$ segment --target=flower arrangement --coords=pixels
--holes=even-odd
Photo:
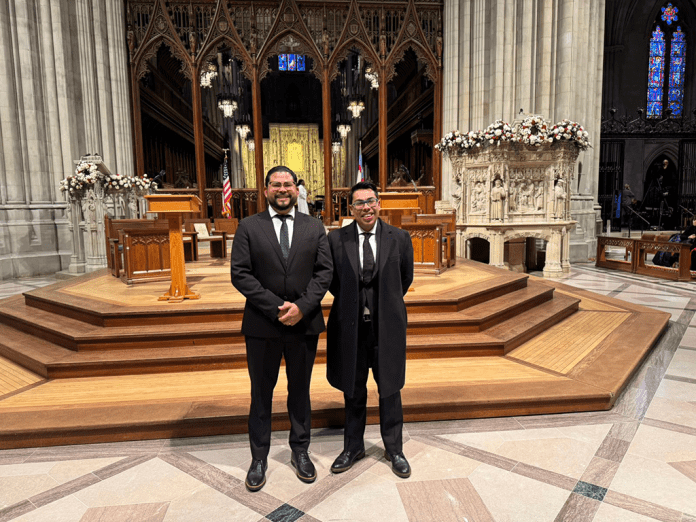
[[[134,188],[141,191],[145,191],[156,184],[144,174],[143,177],[135,176],[125,176],[118,174],[111,174],[105,177],[105,189],[116,190]]]
[[[461,133],[457,129],[445,135],[438,144],[435,145],[435,148],[446,155],[457,149],[465,150],[473,148],[480,147],[484,142],[484,134],[481,130],[475,131],[470,131],[467,133]]]
[[[566,140],[574,142],[581,150],[586,150],[592,146],[588,138],[588,134],[579,123],[566,119],[556,123],[549,134],[552,139],[556,141]]]
[[[484,140],[491,144],[509,141],[511,141],[514,136],[510,125],[502,120],[497,120],[484,130]]]
[[[527,117],[520,123],[513,127],[502,120],[497,120],[482,131],[471,131],[464,133],[457,130],[447,133],[434,148],[446,155],[476,150],[484,146],[499,145],[503,142],[518,143],[536,147],[561,141],[569,141],[576,145],[580,150],[586,150],[591,147],[588,134],[579,123],[566,119],[552,126],[538,114]]]
[[[81,192],[89,186],[94,185],[96,182],[101,180],[103,176],[98,170],[97,165],[93,163],[81,162],[76,168],[75,174],[67,177],[60,182],[60,190],[63,192],[67,192],[71,195]]]
[[[512,140],[514,142],[518,142],[526,145],[539,146],[543,143],[550,143],[554,140],[548,136],[548,130],[549,124],[541,117],[536,115],[526,117],[519,126],[515,130],[515,135]]]

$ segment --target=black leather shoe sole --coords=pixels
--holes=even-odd
[[[331,472],[334,473],[341,473],[347,471],[352,468],[352,467],[356,461],[360,460],[365,457],[365,453],[366,452],[362,451],[354,457],[352,461],[345,466],[343,467],[337,467],[331,466]]]
[[[411,474],[410,466],[408,472],[404,473],[400,472],[394,468],[393,463],[391,467],[393,472],[393,473],[401,478],[409,478]],[[391,462],[391,459],[389,454],[385,451],[384,455],[387,461]]]
[[[245,480],[245,485],[247,489],[251,492],[254,492],[259,490],[265,485],[266,481],[265,475],[264,478],[262,482],[258,485],[253,486],[251,485]]]
[[[313,483],[316,479],[317,477],[316,470],[313,476],[309,477],[303,476],[300,472],[294,459],[291,459],[291,465],[295,468],[297,477],[303,482],[306,483]]]

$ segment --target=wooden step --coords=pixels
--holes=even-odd
[[[516,315],[521,312],[552,299],[554,290],[550,287],[536,283],[532,283],[527,286],[463,309],[456,312],[422,313],[418,314],[413,313],[409,315],[408,334],[412,335],[436,333],[451,333],[480,332]]]
[[[0,322],[22,331],[75,351],[149,348],[168,348],[178,346],[185,346],[238,343],[244,341],[241,332],[241,321],[173,324],[164,324],[145,326],[129,326],[101,327],[40,309],[27,306],[20,295],[1,302],[0,308]]]

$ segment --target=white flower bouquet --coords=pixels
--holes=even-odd
[[[539,146],[545,143],[552,143],[553,139],[548,134],[549,124],[541,116],[535,115],[526,117],[516,129],[512,141],[528,145]]]
[[[549,134],[553,141],[560,141],[564,140],[573,142],[582,150],[586,150],[592,146],[588,138],[588,134],[579,123],[566,119],[565,119],[554,125]]]
[[[481,131],[470,131],[467,133],[461,133],[460,131],[456,130],[445,135],[438,144],[434,145],[436,149],[446,155],[447,155],[458,149],[465,151],[469,149],[480,147],[484,142],[484,133]]]
[[[512,127],[507,123],[502,120],[497,120],[488,126],[483,133],[483,139],[490,144],[498,144],[512,140],[514,135],[513,134]]]
[[[103,174],[99,172],[96,163],[80,162],[76,168],[75,174],[67,177],[60,181],[60,190],[63,192],[67,192],[72,195],[83,191],[89,186],[93,185],[103,179]]]

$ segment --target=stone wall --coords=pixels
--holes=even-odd
[[[67,203],[59,188],[59,181],[75,171],[73,161],[86,153],[99,153],[114,173],[134,175],[123,4],[120,0],[10,0],[0,3],[0,153],[0,280],[49,273],[67,269],[72,249],[66,214]]]

